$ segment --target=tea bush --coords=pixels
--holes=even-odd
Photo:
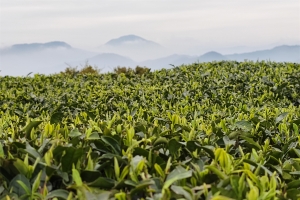
[[[0,199],[133,199],[213,199],[250,199],[300,199],[300,137],[299,133],[300,121],[300,65],[292,63],[256,62],[240,62],[226,61],[187,65],[145,73],[141,76],[133,72],[128,76],[124,72],[117,75],[113,73],[89,75],[79,73],[75,76],[53,75],[36,75],[32,77],[0,77]]]
[[[140,75],[144,74],[149,73],[151,69],[150,69],[146,67],[142,67],[138,66],[137,65],[135,69],[123,67],[117,66],[119,67],[114,68],[114,73],[119,74],[123,73],[124,74],[128,76],[130,76],[132,74]]]
[[[86,74],[99,75],[100,73],[100,68],[99,70],[96,66],[94,67],[92,66],[87,63],[86,63],[82,69],[78,70],[76,69],[79,67],[72,67],[70,66],[65,69],[66,70],[62,72],[59,74],[73,76],[77,74]]]

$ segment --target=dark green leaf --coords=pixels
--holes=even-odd
[[[59,112],[57,112],[53,114],[52,115],[50,119],[50,123],[53,124],[57,124],[61,123],[61,122],[63,118],[63,113]]]
[[[54,190],[48,193],[46,197],[46,199],[52,199],[56,197],[56,198],[67,199],[69,194],[70,193],[66,190],[60,189],[56,189],[58,190]]]
[[[130,191],[130,194],[133,195],[139,192],[141,192],[146,188],[151,185],[155,184],[156,183],[152,180],[144,180],[140,182],[135,186],[135,188]]]
[[[0,158],[4,158],[5,154],[4,156],[4,152],[2,144],[0,142]]]
[[[296,180],[289,182],[287,185],[287,186],[289,189],[294,188],[299,188],[300,186],[300,180]]]
[[[171,141],[170,139],[168,143],[168,147],[170,154],[174,155],[173,154],[177,153],[181,146],[181,144],[175,139],[171,139]]]
[[[27,186],[31,191],[31,185],[29,180],[22,174],[19,174],[15,176],[11,181],[9,185],[9,187],[13,189],[13,192],[17,194],[19,196],[21,196],[27,193],[26,192],[24,189],[17,181],[20,181],[24,183],[26,187]]]
[[[103,177],[99,177],[94,181],[86,184],[91,187],[97,187],[103,189],[112,189],[114,186],[116,182],[112,179],[107,178]]]
[[[247,121],[246,121],[242,120],[244,121],[239,121],[234,124],[239,128],[244,130],[245,131],[251,131],[252,127],[252,126],[251,122]]]
[[[61,158],[62,170],[65,172],[69,172],[72,168],[72,164],[76,164],[79,159],[80,159],[83,154],[83,150],[84,149],[80,148],[69,147],[65,149],[65,153],[63,157]]]
[[[121,149],[119,144],[117,140],[110,136],[101,136],[102,141],[106,144],[108,145],[113,149],[114,153],[120,155],[121,153]]]
[[[27,141],[26,143],[26,147],[25,151],[31,156],[36,159],[39,158],[41,158],[41,156],[38,151],[31,146]]]
[[[293,189],[289,189],[286,191],[287,195],[288,198],[294,200],[299,200],[300,196],[300,190],[295,188],[291,188]]]
[[[240,136],[240,138],[246,141],[246,142],[254,147],[255,147],[256,150],[260,150],[261,149],[260,145],[251,138],[244,136]]]

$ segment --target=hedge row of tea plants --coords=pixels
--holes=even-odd
[[[0,199],[89,199],[116,200],[135,199],[161,200],[174,199],[210,199],[214,200],[245,199],[253,200],[300,199],[300,137],[299,133],[300,121],[300,65],[292,63],[256,62],[240,62],[226,61],[188,65],[139,74],[134,73],[76,74],[35,75],[31,77],[0,77]]]

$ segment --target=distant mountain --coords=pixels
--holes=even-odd
[[[122,54],[107,50],[106,52],[100,53],[91,52],[75,48],[64,42],[33,43],[31,44],[17,44],[7,48],[0,49],[0,75],[26,75],[31,72],[44,74],[57,73],[64,70],[67,66],[77,67],[81,68],[87,61],[89,65],[96,66],[103,72],[112,71],[114,67],[121,66],[130,67],[134,68],[138,65],[148,67],[154,70],[165,68],[170,68],[174,65],[179,66],[183,64],[188,64],[202,62],[229,60],[244,61],[245,59],[254,61],[261,60],[267,60],[279,62],[296,62],[300,63],[300,45],[289,46],[285,45],[272,48],[272,49],[249,52],[247,53],[223,55],[214,51],[208,52],[200,56],[194,56],[173,54],[166,57],[166,52],[163,47],[153,42],[144,39],[138,36],[130,35],[108,41],[104,46],[124,53]],[[136,59],[137,57],[146,59],[142,60]],[[163,52],[159,53],[161,49]]]
[[[273,48],[273,49],[257,51],[247,53],[224,55],[230,60],[244,61],[245,59],[250,60],[256,61],[257,60],[268,60],[278,62],[295,62],[300,59],[300,45],[289,46],[287,45],[281,45],[283,46],[278,46]]]
[[[114,39],[110,40],[103,45],[98,48],[100,52],[105,53],[110,52],[108,53],[113,53],[129,57],[135,60],[140,61],[146,60],[149,59],[155,59],[164,56],[168,55],[171,53],[167,49],[155,42],[148,40],[145,39],[139,36],[133,35],[127,35]]]
[[[21,44],[17,44],[7,48],[0,49],[0,66],[1,74],[10,75],[25,75],[30,72],[37,73],[53,73],[61,71],[68,66],[64,64],[64,68],[60,69],[53,67],[63,63],[67,63],[71,61],[78,60],[83,60],[90,57],[97,55],[97,53],[87,51],[71,47],[70,45],[64,42],[51,42],[47,43],[43,43]]]
[[[217,52],[212,51],[207,53],[206,53],[199,57],[198,58],[199,62],[205,62],[218,61],[227,60],[228,58]]]
[[[53,41],[53,42],[44,43],[40,43],[22,44],[17,44],[12,46],[8,48],[0,49],[0,54],[2,55],[7,54],[26,53],[30,53],[36,51],[40,51],[50,49],[59,49],[57,48],[65,49],[72,49],[72,47],[68,44],[64,42],[57,41]]]
[[[160,45],[152,41],[144,39],[144,38],[134,35],[125,35],[127,36],[122,36],[118,38],[114,39],[111,40],[104,44],[107,45],[115,46],[130,45],[139,45],[143,44],[157,46],[157,47],[161,47]]]
[[[176,54],[158,59],[148,60],[140,63],[141,65],[149,67],[154,69],[165,68],[170,68],[170,65],[178,66],[184,64],[188,64],[198,62],[209,62],[213,61],[232,60],[240,61],[249,60],[255,61],[260,60],[268,60],[278,62],[295,62],[300,63],[300,45],[290,46],[285,45],[283,46],[279,46],[269,50],[256,51],[247,53],[223,55],[217,52],[212,51],[204,54],[200,56],[196,56],[178,55]]]

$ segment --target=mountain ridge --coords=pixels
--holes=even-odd
[[[65,42],[59,41],[50,41],[52,42],[40,43],[28,43],[16,44],[6,48],[1,48],[0,51],[1,54],[5,54],[20,53],[28,52],[37,51],[48,49],[62,48],[71,49],[73,47]]]
[[[281,46],[277,46],[270,49],[256,51],[238,54],[233,54],[223,55],[226,57],[231,60],[233,60],[242,61],[246,59],[249,60],[269,60],[279,62],[296,62],[299,58],[300,60],[300,45],[279,45]]]
[[[170,68],[170,64],[173,65],[192,64],[190,63],[205,62],[217,61],[228,60],[233,60],[241,62],[241,61],[248,60],[256,61],[259,60],[268,60],[278,62],[294,62],[299,63],[300,59],[300,45],[282,45],[269,49],[256,51],[244,53],[228,54],[223,55],[223,54],[213,51],[208,52],[200,56],[192,56],[180,55],[176,54],[171,56],[167,56],[159,59],[149,60],[142,62],[142,65],[152,68],[156,68],[161,67]]]
[[[255,61],[260,60],[267,60],[279,62],[296,62],[300,63],[300,45],[280,45],[269,49],[249,52],[244,53],[224,54],[214,51],[210,51],[201,55],[188,55],[172,53],[164,56],[157,51],[157,55],[162,55],[159,57],[152,58],[148,54],[147,49],[136,49],[135,53],[140,54],[144,53],[148,59],[140,60],[135,59],[128,55],[114,52],[115,51],[99,52],[90,52],[85,50],[74,48],[70,45],[61,41],[51,41],[53,42],[41,43],[16,44],[9,47],[0,49],[0,66],[1,74],[27,74],[29,70],[38,73],[51,73],[64,70],[67,66],[62,63],[71,63],[74,67],[82,65],[87,61],[90,65],[105,69],[104,71],[110,71],[115,67],[119,66],[134,67],[138,65],[145,66],[154,70],[165,68],[169,68],[173,65],[178,66],[184,64],[189,64],[194,63],[227,60],[234,60],[238,61],[251,60]],[[133,35],[127,35],[126,41],[132,39],[134,40],[141,37]],[[125,45],[124,51],[127,52],[129,47]],[[158,49],[151,49],[155,51]]]

